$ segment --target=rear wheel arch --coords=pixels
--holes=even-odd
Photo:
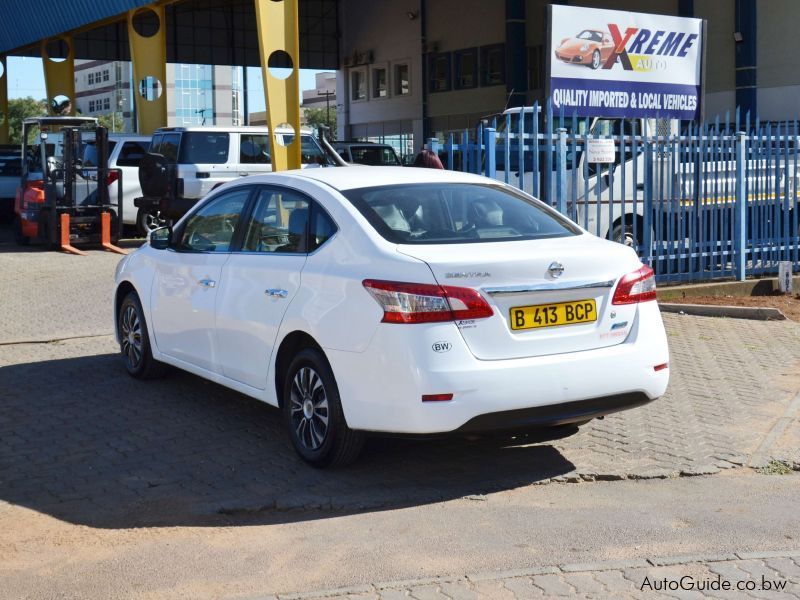
[[[279,346],[276,354],[275,365],[275,388],[279,407],[283,406],[283,389],[285,374],[291,363],[295,355],[304,348],[311,348],[317,350],[327,360],[324,350],[312,336],[305,331],[295,330],[284,337]]]

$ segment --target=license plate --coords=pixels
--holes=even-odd
[[[512,330],[518,330],[567,325],[597,321],[596,304],[594,299],[559,303],[514,307],[510,309],[510,321]]]

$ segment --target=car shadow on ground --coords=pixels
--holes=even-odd
[[[575,467],[546,441],[573,434],[577,428],[565,426],[527,437],[455,438],[432,440],[370,438],[358,463],[342,469],[318,470],[303,464],[291,448],[278,410],[195,376],[176,371],[160,380],[141,382],[128,377],[116,355],[104,354],[2,367],[0,377],[0,499],[73,523],[106,528],[199,525],[286,522],[413,506],[516,488],[570,472]]]

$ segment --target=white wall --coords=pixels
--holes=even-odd
[[[355,52],[373,51],[373,65],[366,65],[369,78],[372,66],[386,66],[389,73],[389,98],[371,99],[371,86],[367,85],[368,99],[351,103],[349,90],[350,68],[340,70],[337,77],[337,119],[339,140],[351,136],[350,125],[372,124],[374,128],[383,121],[405,122],[405,127],[413,129],[416,148],[421,144],[422,87],[421,70],[420,21],[418,16],[412,20],[408,18],[407,13],[416,13],[419,8],[418,0],[393,0],[377,2],[373,0],[356,0],[341,3],[340,25],[342,32],[340,51],[342,57],[350,56]],[[408,96],[393,96],[392,64],[406,60],[410,65],[411,90]]]

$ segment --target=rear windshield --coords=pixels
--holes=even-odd
[[[433,183],[429,184],[409,184],[356,189],[342,192],[348,199],[386,240],[400,244],[442,244],[542,239],[577,235],[581,231],[565,218],[546,210],[542,204],[519,193],[492,185],[457,183]]]
[[[353,163],[375,166],[401,166],[392,148],[379,146],[351,146],[350,150]]]
[[[179,164],[223,164],[227,162],[229,146],[229,135],[225,133],[184,132],[180,141]]]

